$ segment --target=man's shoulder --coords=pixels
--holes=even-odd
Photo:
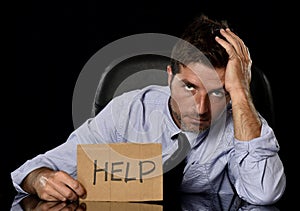
[[[129,100],[140,100],[148,102],[153,101],[159,102],[160,101],[165,101],[165,99],[168,99],[170,95],[170,91],[168,86],[154,85],[150,85],[139,89],[137,89],[125,92],[117,97],[118,98],[126,101]]]

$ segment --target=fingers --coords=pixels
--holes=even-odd
[[[78,197],[85,197],[86,192],[83,186],[76,180],[66,173],[61,171],[57,171],[59,172],[54,172],[46,176],[41,176],[40,179],[40,189],[37,191],[40,198],[41,198],[48,201],[74,201],[78,200]]]
[[[217,36],[215,37],[217,38],[215,38],[218,43],[224,48],[225,48],[225,49],[229,56],[230,61],[231,60],[235,58],[236,55],[237,57],[237,53],[234,46],[230,43],[233,42],[233,38],[228,35],[229,34],[224,32],[226,31],[223,29],[221,29],[220,32],[226,39],[227,40],[224,40],[221,38]]]
[[[73,203],[53,201],[49,202],[45,201],[40,201],[36,207],[35,206],[34,210],[41,210],[54,211],[73,210],[77,210],[78,205],[77,204],[73,202]],[[32,210],[32,207],[28,207],[28,210]],[[81,208],[80,210],[82,210]]]
[[[76,200],[79,198],[77,197],[85,198],[86,192],[86,191],[82,185],[76,180],[71,177],[70,176],[70,175],[64,172],[61,171],[56,173],[60,175],[58,176],[62,182],[62,184],[56,188],[59,190],[61,190],[61,193],[69,200]],[[71,190],[73,191],[70,191]]]
[[[221,28],[220,32],[226,39],[226,41],[218,37],[216,37],[216,41],[225,48],[229,56],[229,59],[233,59],[237,57],[238,57],[243,61],[249,63],[251,63],[251,60],[249,51],[247,47],[244,43],[242,39],[241,39],[234,33],[228,28],[226,30],[222,29]]]
[[[242,54],[244,50],[243,50],[245,46],[243,41],[236,35],[227,28],[226,30],[222,29],[221,31],[220,29],[220,32],[234,48],[235,50],[238,54],[238,55]]]
[[[248,47],[244,44],[243,40],[241,39],[229,29],[225,29],[227,30],[221,30],[222,35],[225,37],[226,37],[227,41],[233,46],[238,56],[242,63],[242,70],[244,73],[247,80],[249,84],[251,80],[251,70],[252,62],[249,51]]]
[[[229,29],[221,29],[220,32],[224,38],[216,37],[215,40],[225,49],[228,54],[229,58],[226,68],[225,81],[225,87],[228,92],[231,92],[235,90],[244,90],[249,91],[251,78],[251,69],[252,63],[249,51],[247,47],[244,43],[242,39],[241,39],[234,33]]]
[[[65,202],[53,202],[55,201],[49,202],[41,201],[36,208],[36,210],[49,210],[47,211],[56,210],[60,210],[64,209],[67,205],[67,203]]]

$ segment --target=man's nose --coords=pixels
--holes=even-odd
[[[200,94],[196,94],[194,99],[195,99],[196,108],[198,113],[201,114],[203,114],[209,111],[209,105],[210,107],[209,98],[207,94],[202,94],[198,93]]]

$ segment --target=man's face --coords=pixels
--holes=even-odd
[[[181,71],[174,76],[172,73],[171,68],[172,67],[168,66],[168,82],[171,90],[170,107],[173,119],[178,126],[184,131],[186,131],[198,133],[205,130],[211,126],[211,125],[220,115],[225,110],[226,106],[230,99],[228,94],[224,89],[225,68],[216,69],[210,68],[199,63],[194,63],[185,67],[181,66],[180,70]]]

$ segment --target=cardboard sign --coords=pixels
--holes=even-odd
[[[154,143],[148,144],[126,143],[115,143],[111,144],[82,144],[77,146],[77,167],[78,179],[87,190],[87,197],[82,201],[155,201],[163,199],[162,193],[163,189],[162,184],[162,148],[161,144]]]

